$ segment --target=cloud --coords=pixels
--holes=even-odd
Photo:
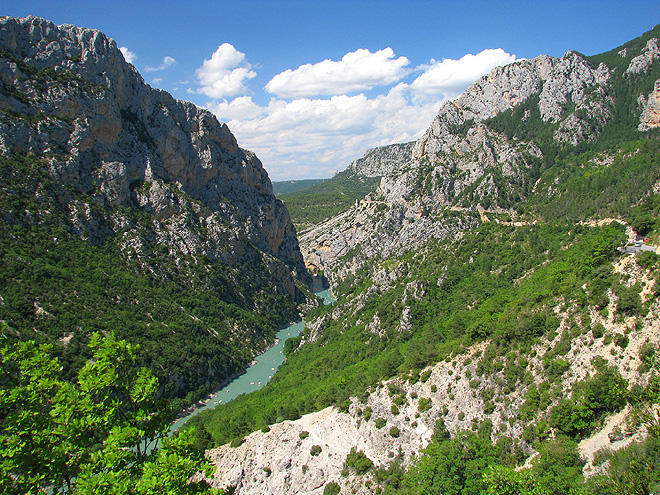
[[[157,84],[161,82],[162,82],[162,78],[158,77],[157,77],[152,80],[152,84]]]
[[[260,106],[252,101],[252,98],[248,96],[241,96],[229,102],[225,100],[218,102],[209,103],[207,106],[221,121],[237,121],[251,119],[255,118],[263,113],[264,109]]]
[[[409,60],[405,57],[396,58],[392,49],[388,47],[373,53],[366,49],[360,49],[348,53],[339,61],[325,60],[316,64],[305,64],[294,70],[289,69],[274,76],[265,87],[265,91],[283,98],[323,95],[334,95],[369,90],[377,86],[385,86],[390,85],[400,80],[410,72],[406,68],[409,64]]]
[[[251,66],[245,60],[245,54],[238,51],[230,43],[222,43],[209,60],[204,60],[203,65],[195,72],[201,87],[198,92],[217,99],[247,93],[248,89],[245,85],[246,81],[255,77],[256,73],[251,70]]]
[[[446,59],[438,62],[433,60],[431,65],[424,68],[424,72],[411,83],[410,88],[415,93],[425,95],[432,95],[443,94],[456,96],[464,91],[467,86],[496,67],[508,64],[516,60],[516,56],[509,54],[500,48],[484,50],[476,55],[468,54],[458,60]]]
[[[426,102],[417,106],[410,100],[406,85],[401,83],[385,94],[371,99],[362,94],[350,96],[338,95],[324,99],[299,98],[290,101],[274,98],[265,106],[258,106],[249,96],[237,98],[230,102],[211,103],[207,107],[229,125],[242,147],[255,151],[266,167],[271,177],[276,180],[331,176],[336,170],[342,170],[353,160],[359,157],[367,148],[397,142],[404,142],[416,139],[430,122],[439,108],[439,103]]]
[[[132,63],[137,59],[137,55],[126,47],[120,47],[119,49],[128,63]]]
[[[156,67],[150,66],[146,66],[144,69],[145,72],[149,72],[160,71],[170,68],[176,65],[177,61],[173,57],[169,56],[165,56],[162,63]]]
[[[381,70],[381,81],[390,81],[380,94],[338,94],[323,98],[297,97],[289,98],[295,86],[299,92],[310,91],[316,93],[323,84],[327,91],[341,89],[348,93],[348,89],[362,83],[366,89],[376,86],[376,69],[365,67],[360,76],[351,63],[344,64],[343,81],[338,75],[333,81],[329,75],[325,82],[313,71],[286,71],[273,78],[288,73],[291,86],[263,105],[256,103],[251,96],[242,96],[232,99],[215,99],[206,106],[228,125],[242,147],[255,151],[274,180],[282,180],[332,176],[337,171],[345,169],[349,163],[363,155],[367,148],[412,141],[420,137],[432,121],[442,104],[457,96],[470,84],[490,71],[494,66],[512,62],[517,58],[500,49],[484,51],[476,55],[467,55],[459,60],[445,60],[418,67],[415,73],[410,72],[411,83],[398,80],[408,63],[404,56],[400,58],[399,72],[391,67]],[[245,60],[239,52],[232,65],[226,66],[228,71]],[[375,61],[374,55],[365,50],[362,55],[365,61]],[[381,61],[394,60],[392,51],[381,55]]]

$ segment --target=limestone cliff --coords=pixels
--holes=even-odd
[[[29,240],[39,233],[39,248],[51,253],[62,247],[57,243],[81,240],[114,256],[113,267],[99,268],[93,259],[66,260],[61,256],[48,261],[62,281],[59,290],[56,283],[25,286],[27,303],[14,288],[30,283],[23,276],[0,286],[5,302],[0,309],[0,319],[18,334],[36,332],[51,341],[59,342],[67,359],[76,360],[86,351],[84,338],[92,331],[116,331],[121,338],[141,343],[142,363],[149,363],[167,393],[194,399],[237,372],[272,341],[277,327],[299,316],[297,307],[306,302],[311,278],[305,268],[294,228],[285,205],[274,197],[269,176],[254,153],[240,148],[230,130],[209,112],[147,85],[134,67],[125,61],[115,42],[98,31],[67,25],[60,25],[32,16],[20,19],[0,17],[0,152],[2,160],[0,192],[7,201],[0,216],[5,234],[17,228],[17,238],[2,237],[9,248],[25,242],[27,252],[7,257],[24,271],[35,266]],[[98,273],[89,289],[99,294],[97,315],[82,316],[91,306],[82,295],[85,282],[70,276],[80,265]],[[125,280],[140,279],[140,290],[134,290]],[[122,323],[117,321],[114,311],[121,311]],[[95,252],[80,248],[91,259]]]
[[[496,68],[470,86],[459,98],[444,105],[420,139],[410,148],[404,144],[370,150],[350,166],[357,172],[382,178],[378,190],[352,209],[306,232],[300,239],[307,266],[341,279],[375,256],[388,256],[423,245],[428,239],[446,237],[473,225],[478,211],[513,212],[533,190],[542,166],[560,150],[579,149],[597,141],[606,130],[627,125],[617,120],[631,101],[636,109],[632,122],[641,132],[658,126],[658,85],[653,90],[654,74],[658,73],[658,38],[652,36],[641,48],[624,50],[603,62],[569,50],[561,59],[543,55]]]
[[[51,175],[81,191],[92,192],[96,200],[112,205],[139,206],[164,222],[182,212],[178,204],[183,195],[200,202],[207,210],[207,218],[214,214],[230,223],[245,240],[278,259],[305,278],[305,272],[294,229],[284,205],[273,197],[271,183],[261,163],[253,153],[240,148],[230,130],[210,113],[188,102],[177,101],[166,92],[149,87],[133,66],[125,61],[115,42],[98,31],[67,25],[59,26],[35,16],[21,19],[0,18],[1,39],[0,78],[3,87],[0,93],[0,150],[5,154],[33,153],[47,157]],[[195,251],[197,246],[187,245],[187,251]]]

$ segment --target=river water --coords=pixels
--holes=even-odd
[[[299,321],[277,332],[275,345],[265,352],[257,357],[251,366],[247,368],[246,372],[231,381],[221,389],[212,395],[210,400],[187,415],[179,419],[171,425],[171,432],[179,429],[192,417],[202,411],[215,408],[218,404],[224,404],[241,395],[255,391],[265,386],[275,373],[280,365],[284,362],[285,358],[283,351],[285,341],[289,338],[298,336],[304,329],[304,321]],[[330,304],[335,301],[329,289],[315,293],[324,299],[324,304]]]

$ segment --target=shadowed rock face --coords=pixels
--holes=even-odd
[[[285,206],[273,196],[271,183],[259,159],[251,152],[241,149],[229,129],[209,112],[147,85],[134,67],[126,62],[114,41],[98,31],[69,25],[58,26],[41,18],[31,16],[22,19],[0,18],[0,153],[33,153],[47,157],[51,175],[80,191],[93,195],[96,200],[107,205],[138,206],[162,221],[175,220],[182,212],[182,203],[198,205],[198,213],[208,220],[207,224],[224,224],[225,235],[229,230],[236,245],[225,252],[228,257],[241,250],[240,244],[250,243],[289,267],[281,285],[293,290],[291,271],[305,282],[309,282],[294,229]],[[179,222],[178,228],[185,239],[186,225]],[[199,250],[200,245],[187,245],[185,251]]]

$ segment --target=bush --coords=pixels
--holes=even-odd
[[[230,445],[232,448],[236,448],[240,446],[244,443],[245,439],[246,438],[240,437],[236,437],[238,438],[234,438],[231,442]]]
[[[324,488],[323,495],[336,495],[340,493],[340,487],[338,483],[334,482],[329,482],[331,483],[326,484]]]
[[[313,445],[310,450],[310,454],[313,456],[318,456],[322,451],[322,450],[321,446],[317,445]]]
[[[398,438],[400,434],[400,431],[398,427],[394,426],[392,426],[389,431],[391,437]]]
[[[623,349],[627,348],[627,347],[629,343],[629,338],[625,335],[617,334],[614,339],[615,344]]]
[[[362,475],[374,467],[373,462],[361,451],[353,447],[347,457],[345,462],[346,466],[354,470],[358,475]]]
[[[593,337],[597,339],[598,338],[602,338],[605,333],[605,327],[601,324],[603,323],[598,323],[592,328]]]
[[[420,413],[427,411],[431,408],[431,399],[429,398],[420,398],[419,400],[418,409]]]
[[[309,432],[307,431],[302,431],[299,435],[300,440],[303,440],[309,437]]]
[[[379,429],[380,429],[386,425],[387,421],[383,418],[380,418],[380,417],[376,419],[375,424],[376,428]]]

